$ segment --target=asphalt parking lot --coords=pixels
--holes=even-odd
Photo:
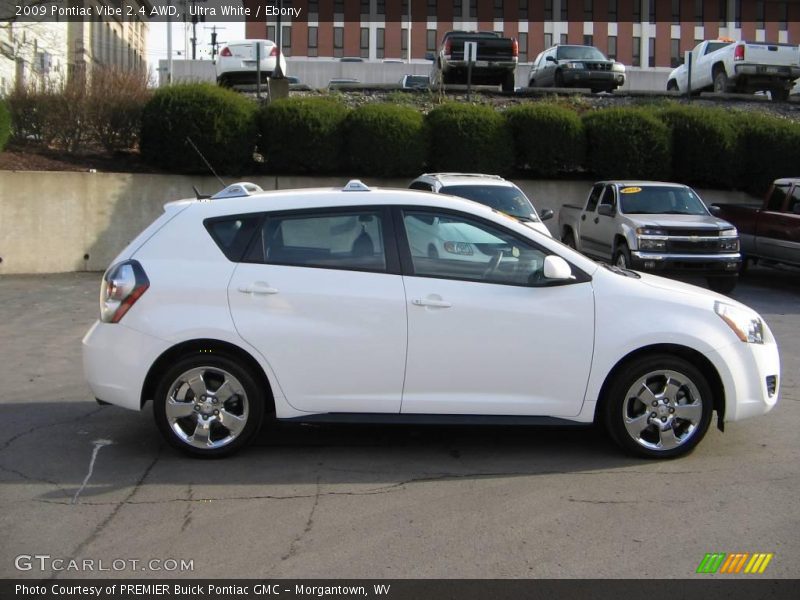
[[[752,268],[732,296],[761,311],[777,336],[782,352],[782,400],[768,416],[731,424],[723,435],[713,427],[700,447],[687,458],[661,463],[628,458],[598,431],[513,428],[272,427],[264,430],[255,446],[228,460],[202,461],[185,458],[162,443],[148,408],[140,414],[109,406],[99,407],[92,399],[82,377],[80,339],[96,317],[99,273],[0,277],[0,396],[4,426],[0,435],[0,577],[120,577],[487,578],[576,577],[691,578],[706,552],[774,552],[766,576],[788,578],[800,575],[800,273]],[[93,570],[54,570],[52,560],[93,560]],[[174,561],[193,561],[193,570],[170,570]],[[100,559],[110,571],[98,572]],[[49,557],[18,560],[21,555]]]

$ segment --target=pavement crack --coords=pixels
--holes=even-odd
[[[15,475],[25,481],[36,483],[43,483],[51,485],[58,489],[65,497],[69,497],[67,490],[58,482],[45,478],[32,476],[16,469],[0,465],[0,471],[6,472]]]
[[[76,491],[71,503],[74,504],[78,503],[78,498],[88,483],[93,473],[95,463],[99,452],[102,447],[113,444],[113,441],[106,439],[98,439],[93,442],[94,447],[91,456],[87,474],[78,490]]]
[[[180,533],[184,533],[191,523],[192,521],[194,507],[193,488],[191,483],[189,483],[188,488],[186,502],[187,506],[183,522],[181,526]]]
[[[318,506],[321,495],[321,490],[320,479],[318,475],[316,483],[316,492],[314,496],[314,501],[310,511],[304,528],[294,539],[290,544],[288,552],[280,559],[285,561],[296,555],[299,546],[304,537],[312,530],[314,521],[314,516]]]

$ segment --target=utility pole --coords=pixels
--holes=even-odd
[[[210,42],[211,50],[211,57],[213,61],[216,56],[218,46],[222,43],[218,41],[217,34],[217,30],[223,30],[227,28],[221,27],[215,25],[211,27],[205,27],[206,30],[211,29],[211,44]]]
[[[173,62],[172,31],[172,20],[168,9],[167,20],[167,51],[168,55],[167,64],[167,85],[171,85],[173,77]],[[168,0],[168,7],[172,7],[172,0]]]
[[[281,67],[282,45],[282,24],[281,15],[283,11],[283,0],[278,0],[278,12],[276,26],[276,42],[278,51],[276,58],[276,65],[271,78],[280,79],[285,78]]]

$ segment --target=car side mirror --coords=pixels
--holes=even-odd
[[[571,279],[573,277],[569,263],[561,257],[556,255],[550,255],[545,258],[543,268],[543,273],[545,278],[552,281],[562,281]]]
[[[601,204],[597,210],[598,214],[603,216],[612,217],[615,215],[615,208],[611,205],[605,204]]]
[[[711,205],[710,207],[709,205],[709,212],[713,215],[718,217],[721,213],[721,208],[715,205]]]
[[[426,52],[425,56],[425,60],[432,61],[436,60],[435,59],[435,56],[433,52]]]
[[[542,210],[539,216],[540,220],[543,221],[551,219],[554,215],[554,211],[551,209],[547,209],[547,208]]]
[[[557,63],[557,59],[555,57],[551,56],[547,56],[546,59],[547,62],[550,62]]]

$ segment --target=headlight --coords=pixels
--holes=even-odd
[[[617,62],[615,62],[612,66],[612,71],[624,73],[625,71],[625,65],[621,63]]]
[[[664,230],[651,227],[641,227],[636,229],[636,234],[640,236],[644,235],[651,236],[666,236],[667,232]]]
[[[720,231],[719,236],[722,237],[738,237],[738,231],[734,228],[730,228],[732,229],[727,229]]]
[[[571,62],[567,63],[564,63],[564,68],[569,69],[584,69],[585,67],[584,63],[580,62]]]
[[[666,240],[662,239],[643,238],[639,238],[638,242],[640,250],[662,251],[666,250]]]
[[[763,344],[764,323],[755,313],[741,309],[732,305],[717,301],[714,306],[715,311],[722,319],[733,331],[742,342]]]

